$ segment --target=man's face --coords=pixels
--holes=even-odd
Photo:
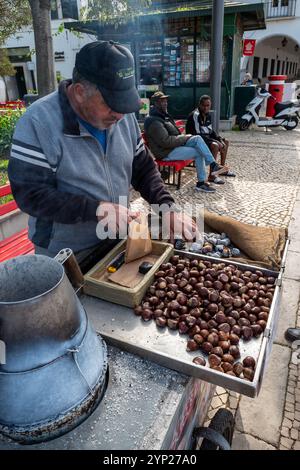
[[[168,103],[168,102],[167,98],[162,98],[156,101],[155,105],[158,109],[160,111],[164,113],[167,113]]]
[[[99,90],[95,90],[93,94],[90,95],[84,91],[79,89],[76,90],[77,98],[80,103],[80,112],[84,120],[91,124],[93,126],[99,129],[108,129],[112,125],[119,121],[124,115],[116,112],[111,109],[105,102]]]
[[[207,99],[206,99],[199,105],[199,109],[202,114],[206,114],[210,112],[211,108],[211,100]]]

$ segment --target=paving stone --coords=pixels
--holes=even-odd
[[[233,397],[230,397],[229,400],[229,404],[230,408],[235,409],[237,408],[238,404],[238,399]]]
[[[225,389],[221,387],[217,386],[216,389],[216,394],[218,395],[225,394],[223,393],[227,394],[227,393],[226,389]]]
[[[286,266],[284,274],[284,278],[287,279],[300,280],[300,253],[292,251],[289,250],[287,257],[286,264]]]
[[[242,433],[235,431],[233,438],[232,445],[232,450],[275,450],[277,449],[273,446],[264,441],[258,439],[250,435]]]
[[[292,421],[294,420],[294,412],[285,412],[284,415],[284,417]]]
[[[219,397],[221,400],[223,405],[224,405],[226,404],[228,400],[228,395],[226,394],[222,394],[224,395],[219,395]]]
[[[275,338],[275,342],[282,344],[288,344],[284,337],[284,334],[288,326],[289,327],[294,327],[296,324],[296,320],[300,295],[300,282],[289,280],[284,280],[282,287],[282,297],[280,307],[280,312],[278,321],[277,332]]]
[[[300,402],[296,402],[295,405],[295,409],[298,411],[300,411]]]
[[[300,411],[296,411],[294,415],[294,418],[299,421],[300,421]]]
[[[254,399],[243,396],[241,398],[236,419],[236,430],[241,431],[266,441],[277,447],[279,439],[285,401],[286,387],[288,372],[288,365],[290,356],[288,348],[274,344],[259,396]]]
[[[280,441],[280,443],[289,449],[291,449],[293,444],[294,444],[294,441],[293,440],[288,438],[282,437]]]
[[[294,395],[293,395],[289,393],[287,393],[286,396],[286,401],[289,403],[293,403],[295,402],[295,398]]]
[[[284,427],[281,430],[281,436],[289,438],[290,436],[290,430],[288,428]]]
[[[292,428],[290,431],[290,435],[291,439],[298,440],[299,436],[299,434],[298,430]]]
[[[294,404],[293,404],[286,402],[285,406],[285,410],[289,412],[294,412],[295,407]]]
[[[283,420],[282,426],[291,429],[292,427],[293,422],[289,419],[285,418]]]
[[[215,409],[223,405],[222,400],[216,395],[215,395],[212,400],[211,405],[213,409]]]
[[[295,443],[293,447],[294,450],[299,450],[300,452],[300,441],[299,441],[295,442]]]

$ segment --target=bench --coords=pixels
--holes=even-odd
[[[34,253],[34,246],[28,238],[28,229],[26,228],[7,238],[0,242],[0,263],[14,257],[18,256],[23,255]],[[0,202],[0,216],[8,214],[18,209],[17,203],[13,200],[2,204]],[[11,188],[9,184],[0,187],[0,198],[12,194]]]
[[[163,179],[166,185],[175,186],[178,191],[181,186],[181,174],[182,170],[186,167],[195,167],[195,163],[194,160],[169,161],[167,161],[156,159],[156,163]],[[175,121],[176,125],[182,134],[185,132],[185,124],[183,120]],[[148,145],[146,136],[144,131],[142,133],[142,137],[145,145]]]

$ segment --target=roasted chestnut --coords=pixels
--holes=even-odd
[[[195,365],[205,366],[206,364],[206,362],[204,358],[200,356],[196,356],[198,357],[193,358],[193,363],[197,364]]]
[[[248,356],[244,358],[243,363],[244,367],[249,368],[255,369],[256,363],[255,359],[253,357],[249,356]]]
[[[187,343],[187,348],[186,348],[189,353],[191,351],[195,351],[200,348],[199,347],[198,343],[193,339],[190,339]]]
[[[208,358],[209,363],[211,367],[220,366],[220,365],[222,361],[220,357],[214,354],[210,354]]]

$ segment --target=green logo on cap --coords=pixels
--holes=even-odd
[[[120,78],[125,79],[132,77],[134,74],[134,72],[133,68],[125,68],[127,69],[122,69],[117,72],[117,76]]]

